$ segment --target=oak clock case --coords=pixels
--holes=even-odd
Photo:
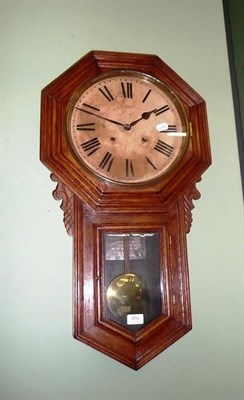
[[[41,103],[41,161],[52,171],[51,178],[58,183],[53,195],[55,199],[62,200],[61,207],[64,212],[64,223],[68,234],[74,237],[74,289],[73,293],[74,315],[74,337],[133,369],[137,370],[192,329],[186,235],[191,229],[193,202],[201,196],[195,186],[211,162],[206,106],[203,98],[157,56],[141,54],[98,51],[91,51],[42,90]]]

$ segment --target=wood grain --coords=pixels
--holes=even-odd
[[[64,222],[68,233],[74,236],[74,337],[126,365],[137,370],[188,332],[192,327],[186,234],[191,230],[193,202],[201,196],[195,186],[211,163],[211,157],[206,105],[202,97],[157,56],[151,55],[96,51],[91,51],[41,91],[41,117],[40,158],[53,174],[52,179],[58,183],[54,195],[55,199],[62,200],[61,208],[64,212]],[[106,72],[115,70],[133,70],[146,73],[158,79],[177,95],[185,111],[191,130],[190,139],[184,155],[178,164],[163,177],[147,184],[131,186],[112,183],[95,175],[79,162],[72,151],[67,136],[67,113],[69,102],[82,84]],[[161,314],[135,332],[105,317],[105,300],[103,240],[105,234],[112,233],[148,232],[157,233],[160,239],[160,284],[162,299],[162,310]]]

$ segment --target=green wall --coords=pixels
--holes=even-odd
[[[2,53],[1,57],[2,143],[2,295],[2,369],[1,400],[226,400],[242,400],[242,329],[241,320],[243,316],[242,296],[243,236],[242,215],[243,211],[238,154],[222,4],[221,0],[140,0],[22,1],[1,1],[1,17]],[[52,199],[51,193],[55,186],[49,179],[49,172],[39,161],[40,90],[91,49],[127,51],[157,54],[203,96],[207,102],[213,162],[197,187],[203,195],[195,204],[192,229],[188,237],[188,249],[193,317],[193,330],[137,372],[131,370],[72,338],[72,240],[66,234],[62,221],[63,216],[58,203]]]
[[[239,96],[240,106],[240,110],[242,122],[242,128],[244,125],[244,69],[243,71],[244,65],[244,22],[243,24],[244,16],[244,2],[240,0],[229,0],[227,1],[229,13],[230,29],[231,36],[233,49],[233,57]]]
[[[223,0],[224,13],[225,17],[227,42],[232,86],[232,87],[235,116],[237,136],[239,152],[241,174],[242,176],[243,190],[244,192],[244,23],[243,25],[244,17],[244,2],[241,0]]]

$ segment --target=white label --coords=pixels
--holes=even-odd
[[[127,325],[132,325],[143,324],[144,322],[144,315],[142,314],[128,314],[127,317]]]
[[[156,129],[160,132],[165,131],[168,129],[168,124],[165,122],[161,123],[156,125]]]
[[[185,132],[178,132],[170,131],[170,130],[168,131],[169,126],[168,125],[166,122],[162,122],[164,123],[160,123],[156,125],[156,130],[157,128],[158,132],[165,133],[167,133],[167,136],[173,136],[186,137],[187,135],[187,133]]]

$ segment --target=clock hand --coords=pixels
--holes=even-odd
[[[122,123],[118,121],[113,120],[106,118],[94,113],[87,110],[76,107],[74,107],[78,110],[86,113],[97,117],[104,120],[112,123],[117,125],[125,127],[125,124]]]
[[[130,127],[131,127],[135,126],[137,123],[143,119],[146,120],[150,118],[148,117],[150,117],[152,113],[156,111],[156,109],[154,109],[151,111],[142,113],[141,117],[138,119],[134,121],[130,124],[129,123]]]

